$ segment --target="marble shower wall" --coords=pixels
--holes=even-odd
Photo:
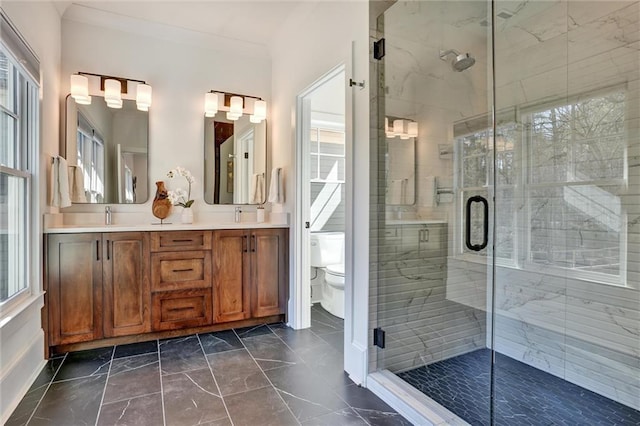
[[[640,2],[593,2],[560,0],[545,2],[497,1],[495,9],[511,11],[513,18],[496,21],[496,109],[523,108],[562,100],[609,87],[626,87],[625,133],[626,145],[625,180],[611,192],[619,198],[622,211],[622,257],[625,279],[622,285],[603,284],[594,280],[572,278],[569,273],[549,273],[543,269],[530,270],[523,258],[516,259],[517,266],[496,268],[495,347],[498,351],[632,407],[640,407]],[[393,346],[379,352],[380,362],[372,355],[372,370],[385,367],[400,370],[422,363],[429,363],[472,348],[475,344],[490,346],[491,316],[491,277],[485,262],[470,262],[456,255],[460,248],[459,214],[455,205],[423,206],[420,201],[411,209],[421,216],[445,217],[448,222],[444,239],[448,243],[426,261],[401,250],[402,242],[388,238],[396,232],[384,221],[384,196],[384,170],[375,160],[384,161],[384,147],[372,141],[372,172],[371,295],[372,327],[383,325],[394,330]],[[386,13],[383,21],[388,50],[383,64],[374,63],[383,79],[372,107],[372,123],[376,123],[378,113],[414,119],[421,125],[417,145],[417,198],[421,198],[420,178],[431,176],[454,177],[454,160],[438,157],[438,144],[453,143],[453,123],[491,111],[487,54],[486,11],[478,7],[485,2],[397,2]],[[454,73],[438,57],[439,48],[470,52],[478,59],[474,67],[462,73]],[[525,200],[515,200],[515,234],[527,236],[527,212]],[[462,343],[448,351],[441,344]],[[497,211],[499,222],[505,213]],[[422,320],[428,311],[429,321]],[[519,241],[521,249],[527,241]]]

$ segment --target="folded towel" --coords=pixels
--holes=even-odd
[[[79,203],[87,203],[85,192],[83,172],[82,168],[78,166],[69,166],[69,179],[70,197],[72,202]]]
[[[279,168],[272,169],[270,185],[268,201],[274,203],[284,203],[283,178],[282,170],[283,169]]]
[[[51,205],[54,207],[60,207],[62,208],[71,206],[71,200],[69,190],[69,183],[68,168],[66,160],[63,157],[57,156],[53,158],[51,170],[51,176],[50,180],[51,186]]]
[[[263,201],[264,195],[264,177],[262,173],[258,174],[253,174],[251,181],[251,192],[250,204],[262,204],[264,200]]]

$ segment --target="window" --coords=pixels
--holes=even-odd
[[[624,132],[626,91],[616,91],[581,99],[562,105],[539,109],[522,116],[526,124],[529,155],[528,185],[527,189],[529,222],[528,249],[528,261],[534,264],[619,277],[621,273],[620,249],[623,232],[621,199],[616,192],[625,179],[625,136]]]
[[[94,203],[104,203],[104,143],[103,139],[85,117],[78,113],[77,148],[77,165],[82,169],[84,186],[87,202]]]
[[[29,289],[30,278],[30,250],[32,214],[32,174],[35,167],[33,163],[34,152],[38,142],[39,116],[38,86],[4,44],[0,44],[0,129],[2,137],[0,151],[0,305]]]
[[[496,174],[498,181],[498,193],[495,194],[497,219],[496,242],[496,256],[503,261],[515,262],[516,253],[513,233],[515,221],[514,197],[518,173],[515,148],[520,135],[514,122],[499,125],[495,146],[496,152]],[[484,129],[457,138],[458,150],[460,157],[460,187],[463,213],[468,199],[473,196],[479,195],[489,200],[493,197],[494,189],[492,183],[493,148],[490,143],[492,135],[492,131]],[[471,239],[474,243],[478,243],[482,240],[483,222],[483,212],[478,203],[474,203],[471,213]],[[488,247],[478,252],[469,250],[465,245],[461,243],[462,253],[477,256],[487,256]],[[461,214],[461,229],[466,229],[465,216]]]
[[[495,142],[495,172],[497,187],[492,183],[493,171],[492,131],[487,128],[487,120],[456,124],[454,135],[461,129],[474,130],[461,135],[456,135],[459,190],[460,194],[459,229],[465,229],[464,207],[467,199],[476,194],[490,199],[495,195],[496,227],[495,251],[498,262],[509,263],[519,267],[541,267],[547,270],[571,270],[574,276],[619,284],[623,273],[621,249],[625,240],[622,205],[618,192],[626,183],[626,151],[625,124],[626,90],[615,90],[602,93],[594,93],[561,103],[522,110],[519,119],[499,120]],[[471,210],[472,241],[482,240],[482,212]],[[487,248],[479,253],[468,251],[461,241],[458,254],[487,256]]]
[[[345,132],[312,127],[310,137],[311,151],[311,182],[323,182],[344,183],[345,179]]]

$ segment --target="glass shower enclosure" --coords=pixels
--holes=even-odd
[[[505,424],[640,424],[640,101],[640,1],[584,1],[396,1],[375,19],[372,77],[378,81],[373,94],[371,191],[376,202],[371,211],[370,266],[371,324],[370,371],[389,376],[432,410],[434,423]]]

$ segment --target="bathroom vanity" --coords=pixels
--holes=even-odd
[[[230,224],[226,226],[171,225],[141,226],[65,227],[48,229],[45,235],[46,260],[44,324],[49,348],[52,353],[239,327],[284,320],[288,295],[288,229],[268,224]]]

